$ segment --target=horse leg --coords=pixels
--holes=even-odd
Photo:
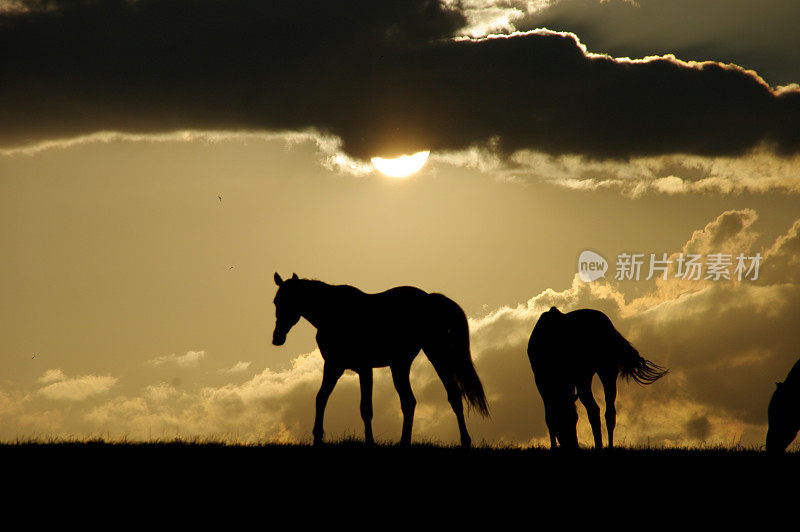
[[[614,375],[604,379],[601,379],[603,384],[606,407],[605,408],[605,416],[608,435],[608,444],[609,448],[613,448],[613,433],[616,422],[616,411],[615,407],[616,391],[616,380],[617,376]]]
[[[547,428],[550,440],[550,449],[555,450],[558,446],[556,436],[556,429],[555,420],[553,417],[553,408],[548,400],[545,400],[543,394],[543,401],[545,417],[545,421]]]
[[[551,409],[545,406],[545,420],[549,435],[550,439],[550,449],[554,451],[557,447],[557,442],[556,438],[555,427],[550,411]]]
[[[471,448],[471,438],[467,429],[463,412],[463,406],[461,392],[455,380],[452,376],[444,377],[440,376],[447,392],[448,401],[456,416],[460,434],[461,444],[463,448]]]
[[[365,428],[365,443],[369,445],[373,445],[374,441],[372,429],[372,420],[373,414],[372,399],[373,377],[373,372],[372,368],[368,368],[358,371],[359,375],[361,395],[360,411]]]
[[[471,438],[467,429],[463,412],[463,405],[460,391],[454,381],[453,381],[447,393],[448,395],[448,400],[456,416],[459,429],[462,448],[471,448]]]
[[[446,356],[447,350],[443,351],[435,348],[428,348],[425,352],[435,369],[447,392],[448,401],[456,416],[459,429],[462,447],[467,448],[471,447],[471,439],[467,429],[463,412],[462,394],[455,378],[448,369],[446,363],[442,357],[443,352]]]
[[[588,418],[592,429],[595,443],[595,449],[602,450],[602,431],[600,417],[600,410],[593,396],[591,388],[591,376],[587,379],[583,379],[577,386],[577,391],[578,397],[586,409]]]
[[[403,415],[403,425],[401,439],[401,445],[405,446],[410,445],[411,441],[412,429],[416,402],[409,380],[410,368],[410,364],[398,364],[391,366],[391,371],[394,384],[400,398],[401,408]]]
[[[324,412],[328,399],[341,375],[343,374],[344,370],[326,362],[323,371],[323,378],[321,386],[316,397],[316,410],[314,427],[312,432],[314,439],[314,444],[318,445],[322,443],[324,431],[323,430],[323,424]]]

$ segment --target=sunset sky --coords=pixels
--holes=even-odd
[[[221,438],[237,441],[309,441],[322,365],[311,325],[301,320],[282,347],[273,346],[275,271],[378,292],[401,284],[444,293],[460,304],[470,318],[473,360],[486,388],[492,418],[467,417],[474,442],[528,444],[548,442],[543,410],[524,348],[537,317],[551,307],[601,309],[644,356],[672,371],[652,386],[620,385],[616,441],[623,444],[763,444],[769,395],[800,355],[800,34],[797,0],[605,0],[457,1],[47,0],[0,0],[0,390],[0,440],[34,437]],[[441,383],[422,354],[412,367],[412,386],[418,399],[413,438],[457,442],[458,431]],[[763,256],[757,279],[686,280],[674,277],[679,254]],[[325,421],[327,436],[362,435],[357,377],[347,372],[332,395]],[[399,440],[402,417],[388,369],[376,370],[374,431],[377,440]],[[615,280],[618,254],[668,254],[673,261],[667,280]],[[425,167],[406,178],[387,177],[369,161],[430,150]],[[610,263],[606,277],[587,284],[578,277],[578,257],[585,249],[598,253]],[[584,409],[579,406],[581,443],[592,441]]]

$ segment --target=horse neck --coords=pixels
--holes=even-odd
[[[330,315],[330,292],[331,286],[319,281],[306,281],[306,285],[304,288],[302,309],[301,316],[303,317],[317,329],[327,321]]]

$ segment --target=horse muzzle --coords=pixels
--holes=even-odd
[[[273,339],[272,341],[273,345],[277,346],[281,346],[285,343],[286,339],[286,335],[284,334],[280,334],[276,331],[273,335]]]

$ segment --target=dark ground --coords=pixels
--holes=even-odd
[[[316,520],[346,528],[366,519],[372,528],[423,526],[430,529],[431,519],[440,518],[447,528],[475,528],[480,518],[497,524],[513,518],[513,528],[529,528],[522,519],[544,525],[543,515],[570,523],[599,521],[603,528],[661,528],[666,525],[694,528],[702,523],[718,528],[726,520],[735,531],[755,516],[764,525],[782,513],[795,514],[800,498],[800,453],[771,458],[756,450],[619,449],[612,452],[581,451],[572,457],[542,449],[478,448],[467,451],[435,445],[415,445],[407,449],[387,444],[371,448],[351,441],[315,448],[308,445],[239,446],[207,443],[79,443],[24,443],[0,446],[3,485],[12,491],[3,501],[11,511],[35,504],[34,515],[50,519],[59,507],[66,515],[103,516],[116,526],[123,521],[178,525],[225,523],[225,529],[243,526],[255,518],[258,528],[275,528],[278,518],[304,529]]]

